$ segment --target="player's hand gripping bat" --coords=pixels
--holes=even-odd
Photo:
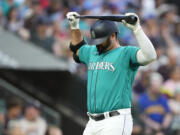
[[[124,20],[128,23],[133,25],[134,24],[136,23],[138,18],[136,16],[132,15],[128,16],[124,15],[115,15],[101,16],[93,16],[85,15],[82,15],[78,16],[74,16],[81,19],[93,19],[108,20],[113,21],[122,22],[122,20]]]

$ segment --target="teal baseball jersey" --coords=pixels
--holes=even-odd
[[[79,50],[79,58],[82,63],[86,64],[88,70],[87,93],[87,102],[88,112],[93,113],[101,113],[114,110],[126,108],[130,108],[131,106],[132,90],[132,86],[137,70],[140,65],[137,61],[136,56],[136,54],[139,48],[138,47],[130,46],[124,46],[126,47],[121,46],[112,50],[110,50],[106,52],[99,55],[96,46],[83,45]]]

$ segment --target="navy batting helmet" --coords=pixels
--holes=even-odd
[[[89,42],[90,45],[98,45],[102,43],[110,36],[114,33],[119,32],[118,28],[115,22],[107,20],[99,20],[97,21],[92,25],[90,30],[91,36],[91,38]]]

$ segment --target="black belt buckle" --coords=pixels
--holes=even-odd
[[[96,116],[90,115],[90,116],[93,120],[97,121],[105,119],[105,118],[104,114],[100,114]]]
[[[97,121],[105,119],[105,118],[104,114],[100,114],[96,116],[94,116],[90,114],[89,116],[94,120]],[[110,112],[109,113],[109,117],[117,116],[121,114],[117,111],[112,111]]]

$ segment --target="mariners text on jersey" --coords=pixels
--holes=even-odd
[[[113,63],[107,62],[95,62],[97,63],[93,62],[92,63],[90,62],[88,66],[88,70],[105,70],[112,71],[112,73],[115,69],[115,66],[114,68]]]

